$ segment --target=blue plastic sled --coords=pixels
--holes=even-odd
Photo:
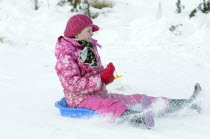
[[[69,108],[68,106],[65,98],[63,98],[59,101],[55,102],[55,107],[59,108],[61,116],[64,116],[74,118],[88,118],[92,117],[92,116],[97,114],[96,111],[90,110],[91,109],[79,108]]]

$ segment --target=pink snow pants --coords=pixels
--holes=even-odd
[[[128,107],[125,105],[135,105],[136,103],[140,104],[141,103],[141,99],[144,95],[144,94],[122,95],[124,94],[114,94],[110,93],[107,98],[102,98],[94,96],[91,96],[83,101],[78,105],[78,108],[84,108],[93,110],[100,114],[105,115],[111,115],[114,117],[119,117]],[[149,96],[152,102],[155,102],[156,100],[162,98],[160,99],[164,100],[166,104],[170,100],[169,98],[161,97],[155,97]]]

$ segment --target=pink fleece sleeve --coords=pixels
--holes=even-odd
[[[91,76],[83,76],[82,78],[78,64],[74,61],[70,55],[63,53],[59,55],[59,57],[55,68],[59,77],[61,83],[64,89],[67,89],[73,92],[73,93],[82,94],[87,94],[92,92],[97,91],[102,89],[102,84],[103,84],[101,80],[100,74],[98,74]]]

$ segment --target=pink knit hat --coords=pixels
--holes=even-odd
[[[78,14],[73,16],[68,20],[64,33],[65,38],[66,37],[70,37],[68,38],[74,37],[85,28],[90,26],[92,27],[92,31],[94,32],[99,30],[99,27],[98,26],[93,24],[92,20],[87,16],[82,14]]]

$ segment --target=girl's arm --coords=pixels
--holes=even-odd
[[[81,74],[78,64],[74,61],[70,55],[63,53],[61,53],[61,54],[59,57],[55,68],[59,77],[61,83],[65,90],[66,89],[67,89],[75,93],[80,94],[86,94],[91,93],[95,91],[101,90],[102,88],[103,83],[102,82],[100,73],[92,76],[86,76],[82,77]]]

